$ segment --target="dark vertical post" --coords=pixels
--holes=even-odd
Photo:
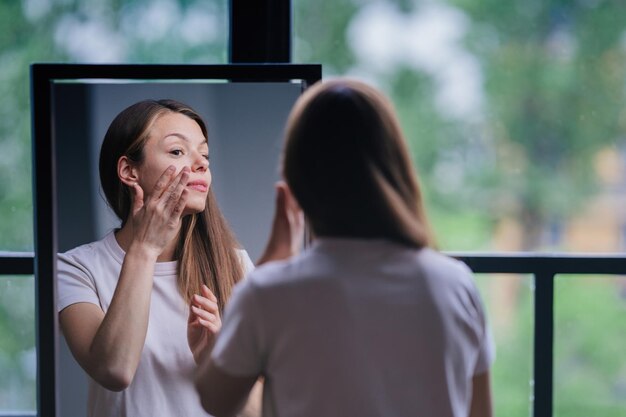
[[[534,315],[535,319],[534,340],[534,352],[533,417],[552,417],[553,409],[553,354],[554,332],[554,272],[541,272],[535,274],[535,292]]]
[[[234,63],[289,63],[291,59],[291,0],[230,0],[230,17],[229,62]]]
[[[51,100],[52,94],[50,81],[38,66],[31,66],[32,133],[33,139],[33,206],[35,210],[34,226],[35,234],[35,260],[36,338],[37,366],[37,415],[41,417],[54,417],[58,415],[56,359],[57,334],[56,289],[54,278],[56,272],[56,210],[54,186],[54,146],[51,121]]]

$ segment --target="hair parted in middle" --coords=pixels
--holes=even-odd
[[[318,83],[310,88],[298,99],[288,119],[282,158],[282,173],[294,196],[302,208],[314,234],[323,237],[382,238],[415,248],[434,246],[434,239],[426,215],[415,169],[409,154],[408,148],[392,105],[384,95],[374,88],[362,82],[346,79],[337,79]]]

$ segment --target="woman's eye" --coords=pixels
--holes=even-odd
[[[175,156],[181,156],[183,153],[183,151],[179,149],[173,149],[175,150],[171,150],[170,153],[171,154]]]
[[[208,160],[210,159],[208,154],[204,154],[203,157]]]

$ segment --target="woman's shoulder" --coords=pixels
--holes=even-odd
[[[434,278],[438,280],[442,280],[464,284],[472,283],[473,279],[473,274],[469,267],[463,262],[450,256],[435,250],[428,248],[421,249],[417,257],[417,261],[419,268],[425,276]]]
[[[243,268],[244,274],[245,277],[247,275],[255,269],[255,266],[248,253],[245,249],[241,248],[237,248],[235,251]]]
[[[450,255],[446,254],[434,249],[430,248],[424,248],[419,251],[419,255],[423,262],[431,265],[436,268],[447,268],[466,272],[470,271],[466,264]]]
[[[80,263],[80,264],[93,262],[102,257],[105,257],[110,259],[117,258],[117,254],[114,253],[111,240],[115,240],[114,232],[110,232],[99,240],[83,244],[58,254],[58,260],[67,263]]]
[[[293,270],[294,258],[287,260],[282,260],[270,261],[256,267],[248,274],[247,279],[252,287],[259,288],[266,288],[276,286],[286,281],[289,281],[293,279]]]

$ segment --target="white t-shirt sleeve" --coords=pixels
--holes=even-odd
[[[264,354],[262,346],[262,337],[263,333],[262,324],[254,287],[251,280],[247,279],[236,285],[225,310],[221,329],[211,355],[213,361],[221,370],[234,376],[251,376],[260,374],[264,366]]]
[[[493,338],[487,319],[483,302],[477,287],[476,287],[472,272],[467,266],[462,264],[471,278],[469,292],[471,302],[476,312],[477,327],[479,344],[478,349],[478,355],[474,371],[474,375],[478,375],[488,371],[495,359],[495,344]]]
[[[479,353],[475,369],[474,375],[479,375],[484,373],[488,371],[493,363],[495,359],[495,343],[491,332],[489,327],[485,327],[483,338],[479,347]]]
[[[241,264],[242,264],[244,272],[244,277],[255,269],[255,266],[246,250],[242,249],[239,249],[238,252]]]
[[[57,303],[57,311],[59,312],[70,305],[80,302],[88,302],[93,304],[100,305],[95,284],[87,269],[69,255],[59,254],[57,258],[57,292],[58,296]]]

